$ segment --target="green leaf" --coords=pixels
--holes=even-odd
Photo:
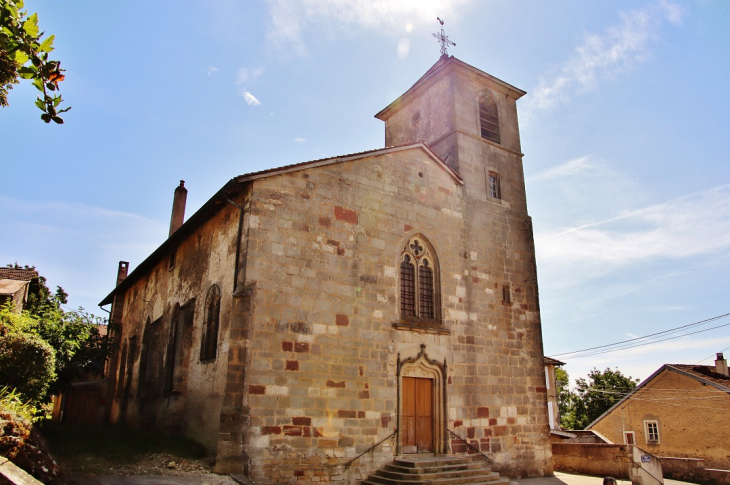
[[[55,91],[56,89],[56,87],[54,83],[49,82],[45,84],[47,88],[48,89],[52,91]]]
[[[40,109],[45,111],[45,106],[41,99],[39,98],[35,101],[35,105]]]
[[[13,52],[13,60],[15,61],[17,65],[21,66],[25,64],[29,59],[28,55],[19,49]]]
[[[44,40],[42,44],[40,45],[39,50],[43,51],[44,52],[50,52],[54,50],[53,46],[52,45],[55,38],[55,35],[51,35],[51,36]]]
[[[39,29],[37,23],[38,18],[36,12],[24,22],[23,26],[23,30],[29,35],[33,37],[38,37],[39,33]]]
[[[61,96],[57,96],[53,98],[53,104],[54,106],[58,106],[62,101],[62,100]]]
[[[38,70],[33,67],[29,66],[28,67],[24,66],[18,69],[18,73],[21,78],[26,79],[31,79],[35,77]]]

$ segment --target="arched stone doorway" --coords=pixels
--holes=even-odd
[[[421,343],[420,352],[416,355],[402,361],[398,353],[397,371],[398,387],[398,436],[396,454],[425,453],[443,454],[447,452],[446,423],[447,396],[446,391],[447,368],[446,361],[440,363],[429,358],[425,351],[426,345]]]

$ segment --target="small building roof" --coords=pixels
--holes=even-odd
[[[38,272],[34,269],[20,268],[4,267],[0,267],[0,279],[16,280],[29,282],[34,278],[38,277]]]
[[[28,283],[28,281],[0,278],[0,296],[10,296],[14,295],[19,291],[23,289]]]
[[[548,356],[544,356],[543,360],[545,365],[551,365],[560,366],[565,365],[565,363],[556,359],[552,358]]]

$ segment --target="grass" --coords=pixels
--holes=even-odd
[[[174,459],[200,460],[206,458],[208,452],[202,445],[191,439],[179,436],[166,436],[157,432],[110,426],[73,426],[45,420],[38,428],[46,440],[53,455],[69,473],[102,473],[112,468],[119,468],[145,461],[150,455],[161,454],[169,455]]]

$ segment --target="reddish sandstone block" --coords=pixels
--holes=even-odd
[[[298,371],[299,369],[299,362],[295,360],[287,360],[286,365],[286,370],[289,371]]]
[[[313,428],[314,432],[314,437],[318,437],[316,438],[322,437],[324,436],[323,432],[321,428]]]
[[[266,426],[262,427],[262,434],[265,435],[276,435],[281,434],[282,429],[278,426]]]
[[[256,394],[261,395],[265,394],[265,390],[266,390],[265,386],[254,385],[250,385],[249,388],[249,394]]]
[[[303,432],[302,433],[302,428],[298,426],[294,426],[286,425],[284,427],[284,434],[288,436],[302,436]]]
[[[295,425],[300,426],[311,426],[311,418],[309,417],[293,417],[291,422]]]
[[[546,392],[546,388],[544,387],[535,387],[535,391],[540,393],[544,393]]]
[[[322,217],[320,217],[319,220],[319,224],[322,226],[326,227],[330,227],[331,226],[331,222],[330,218]]]
[[[475,428],[473,427],[468,427],[466,431],[467,431],[467,438],[472,439],[475,437]]]
[[[461,427],[463,425],[463,421],[461,420],[455,420],[453,426],[456,428]]]
[[[493,418],[490,418],[489,421],[489,425],[492,426],[496,425],[497,423],[497,419]]]
[[[343,418],[356,418],[357,416],[357,412],[353,410],[338,410],[338,417]]]
[[[362,399],[368,399],[370,398],[370,394],[368,390],[363,390],[359,391],[359,398]]]
[[[508,417],[507,420],[507,424],[510,425],[514,425],[516,423],[516,419],[513,417]]]
[[[357,418],[359,418],[361,419],[366,417],[366,415],[365,411],[358,411],[357,414]]]
[[[392,418],[391,416],[381,416],[381,427],[383,428],[387,428]]]
[[[285,341],[286,342],[282,342],[282,351],[293,351],[293,342]]]
[[[295,352],[305,353],[309,353],[310,347],[309,343],[305,342],[296,342],[294,348]]]
[[[349,319],[347,315],[343,314],[336,314],[336,325],[341,326],[349,326]]]
[[[477,417],[482,418],[489,418],[489,408],[487,407],[478,407],[477,410]]]
[[[334,209],[334,214],[336,219],[353,224],[358,224],[358,217],[357,212],[337,206]]]
[[[412,230],[413,228],[413,226],[409,225],[405,224],[407,225],[404,225],[404,232],[408,232]]]
[[[469,344],[475,344],[475,337],[473,336],[467,336],[466,339],[466,343]]]
[[[337,382],[332,380],[328,380],[326,384],[328,386],[326,387],[337,388],[344,388],[347,386],[346,385],[345,381],[341,381]]]

